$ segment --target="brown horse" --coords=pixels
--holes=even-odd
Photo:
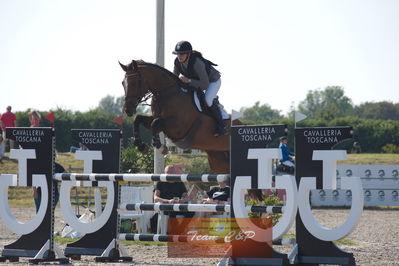
[[[126,73],[122,83],[125,90],[125,102],[123,107],[124,111],[128,116],[132,116],[135,112],[138,104],[143,102],[152,97],[151,107],[152,115],[150,116],[137,115],[134,121],[134,134],[135,140],[134,144],[138,147],[141,152],[145,152],[147,147],[141,140],[139,132],[140,123],[153,132],[154,146],[161,149],[158,135],[161,131],[179,147],[186,149],[197,149],[204,150],[207,154],[210,168],[216,173],[229,173],[229,145],[230,133],[224,136],[216,137],[214,135],[216,124],[214,120],[209,116],[203,113],[199,112],[195,106],[192,96],[192,90],[188,88],[184,89],[185,85],[181,82],[179,78],[169,71],[157,65],[140,61],[133,61],[127,65],[120,64],[122,68]],[[230,120],[225,120],[226,127],[230,129]]]

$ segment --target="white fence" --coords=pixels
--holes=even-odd
[[[399,206],[399,165],[337,165],[337,190],[312,190],[311,201],[312,206],[351,206],[352,199],[350,190],[340,190],[340,181],[342,176],[354,176],[361,177],[364,193],[364,206]]]

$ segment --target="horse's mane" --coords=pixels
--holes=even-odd
[[[182,85],[183,85],[182,81],[173,73],[167,69],[163,67],[156,64],[150,63],[140,60],[138,61],[136,61],[139,66],[146,66],[158,69],[159,70],[162,72],[163,72],[169,76],[173,79],[174,79],[177,84]]]

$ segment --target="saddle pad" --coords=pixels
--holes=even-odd
[[[203,111],[196,91],[195,90],[193,94],[194,100],[194,102],[198,111],[202,113]],[[222,119],[226,120],[231,118],[229,116],[227,113],[224,109],[222,105],[220,103],[219,105],[221,111],[222,117]],[[182,88],[182,90],[186,90],[184,89]]]

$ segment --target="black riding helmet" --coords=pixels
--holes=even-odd
[[[175,49],[172,53],[175,54],[184,54],[191,53],[192,51],[192,45],[187,41],[181,41],[176,44]]]

